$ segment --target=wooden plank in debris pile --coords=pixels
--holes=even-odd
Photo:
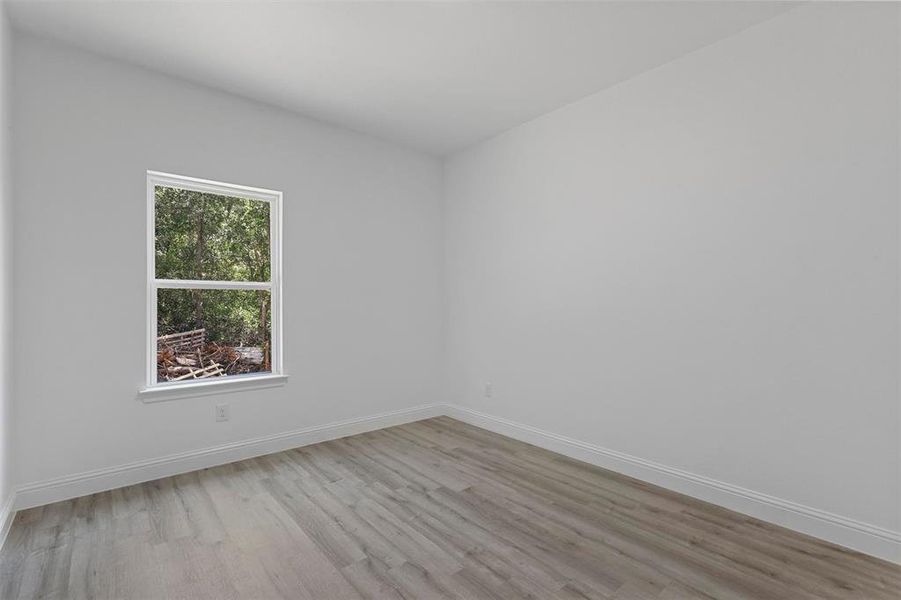
[[[177,381],[192,378],[196,379],[217,376],[224,374],[220,364],[214,363],[201,369],[194,370],[184,375],[171,379],[171,381]]]
[[[205,328],[183,332],[158,336],[158,348],[169,348],[173,350],[196,349],[201,347],[205,344],[206,336]]]
[[[240,361],[244,363],[258,365],[263,363],[263,349],[260,347],[235,347],[234,351],[238,353],[240,357]]]
[[[158,350],[169,349],[173,351],[192,351],[200,348],[204,346],[205,342],[201,336],[196,338],[190,338],[172,341],[164,341],[158,343]]]
[[[188,331],[164,335],[158,337],[158,341],[167,340],[171,340],[193,335],[204,334],[206,329],[204,328],[197,329]]]

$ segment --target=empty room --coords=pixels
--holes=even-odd
[[[901,591],[901,2],[607,1],[0,0],[0,599],[599,600],[898,600]]]

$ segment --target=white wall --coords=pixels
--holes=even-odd
[[[15,41],[16,190],[15,276],[17,439],[17,482],[22,485],[196,449],[434,402],[440,388],[442,286],[441,163],[434,158],[248,101],[21,34]],[[284,191],[284,313],[285,369],[290,377],[287,387],[144,405],[137,397],[145,372],[145,172],[147,168]],[[213,405],[225,399],[231,404],[231,421],[214,423]]]
[[[805,6],[512,130],[449,159],[445,174],[450,398],[465,407],[882,528],[899,531],[899,287],[898,6],[854,3]],[[483,396],[483,383],[493,383],[493,397]]]
[[[12,298],[13,294],[12,273],[12,197],[10,141],[11,133],[10,111],[12,67],[11,62],[12,32],[7,19],[4,6],[0,5],[0,540],[3,536],[3,509],[11,497],[13,480],[12,467],[13,402],[12,367]]]

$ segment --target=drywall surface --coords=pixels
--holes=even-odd
[[[10,115],[12,76],[11,51],[12,47],[12,32],[5,13],[5,7],[0,4],[0,543],[3,536],[3,510],[12,495],[12,437],[13,433],[12,336],[13,317],[12,312],[13,280],[12,252],[13,248],[11,161],[11,120]]]
[[[433,401],[440,387],[442,298],[441,164],[434,158],[242,99],[25,35],[16,36],[15,91],[17,201],[15,247],[17,450],[17,484],[26,484],[396,410]],[[286,387],[146,404],[137,399],[145,374],[146,173],[148,169],[283,191],[284,332]],[[230,422],[216,423],[214,405],[229,402]]]
[[[899,531],[899,287],[898,6],[856,3],[806,5],[605,91],[542,117],[450,158],[445,171],[448,358],[451,401],[488,414],[893,531]]]

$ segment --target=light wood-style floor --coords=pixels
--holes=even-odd
[[[316,599],[387,598],[688,599],[809,598],[899,599],[901,568],[454,421],[440,417],[32,509],[18,514],[0,560],[0,598],[212,598],[287,598]]]

